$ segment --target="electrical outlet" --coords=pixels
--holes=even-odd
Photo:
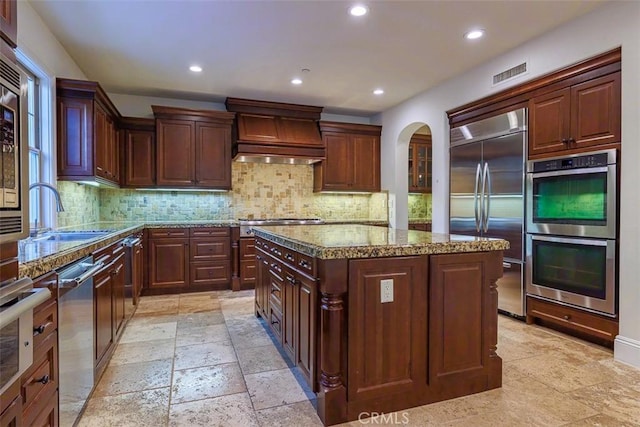
[[[381,291],[381,303],[393,302],[394,298],[394,291],[393,289],[394,283],[393,279],[384,279],[380,281]]]

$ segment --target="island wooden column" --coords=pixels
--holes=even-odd
[[[232,291],[237,291],[241,290],[240,277],[240,263],[239,246],[240,234],[239,227],[235,226],[230,228],[231,232],[231,268],[232,266],[231,275],[231,287]]]
[[[346,297],[348,289],[348,261],[344,259],[337,259],[325,260],[319,259],[317,263],[318,270],[320,301],[319,323],[317,345],[318,366],[319,366],[317,402],[317,413],[325,425],[337,424],[347,419],[347,391],[346,387],[347,351],[347,336]]]

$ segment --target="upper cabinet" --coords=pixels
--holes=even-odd
[[[408,167],[408,189],[410,193],[431,193],[432,165],[432,142],[431,135],[414,134],[409,144]]]
[[[57,150],[58,180],[89,181],[118,186],[120,181],[120,149],[117,125],[121,116],[98,82],[64,79],[57,79]]]
[[[155,147],[155,121],[151,119],[127,117],[123,117],[120,123],[123,152],[121,164],[123,172],[121,176],[121,183],[123,187],[154,187],[156,176]]]
[[[620,72],[615,72],[532,98],[529,102],[530,129],[529,134],[529,156],[562,151],[580,151],[585,147],[601,146],[621,142],[621,85]]]
[[[380,144],[381,126],[322,121],[319,122],[326,151],[326,160],[314,165],[314,191],[374,192],[380,191]]]
[[[12,48],[17,47],[17,0],[0,0],[0,37]]]
[[[221,111],[208,111],[156,106],[152,106],[156,120],[156,186],[161,187],[181,187],[211,189],[231,189],[231,147],[232,125],[235,114]]]

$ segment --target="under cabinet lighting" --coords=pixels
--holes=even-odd
[[[137,191],[151,191],[174,192],[228,192],[231,190],[217,189],[211,189],[179,188],[136,188]]]

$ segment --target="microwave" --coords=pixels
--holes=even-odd
[[[616,239],[617,223],[618,188],[617,183],[618,176],[616,150],[610,149],[527,162],[526,199],[526,233],[609,239]]]
[[[0,162],[2,166],[2,173],[0,177],[0,243],[11,242],[26,238],[29,232],[28,201],[28,142],[26,129],[23,129],[22,124],[27,122],[26,115],[27,97],[27,79],[25,74],[6,56],[0,53]]]

